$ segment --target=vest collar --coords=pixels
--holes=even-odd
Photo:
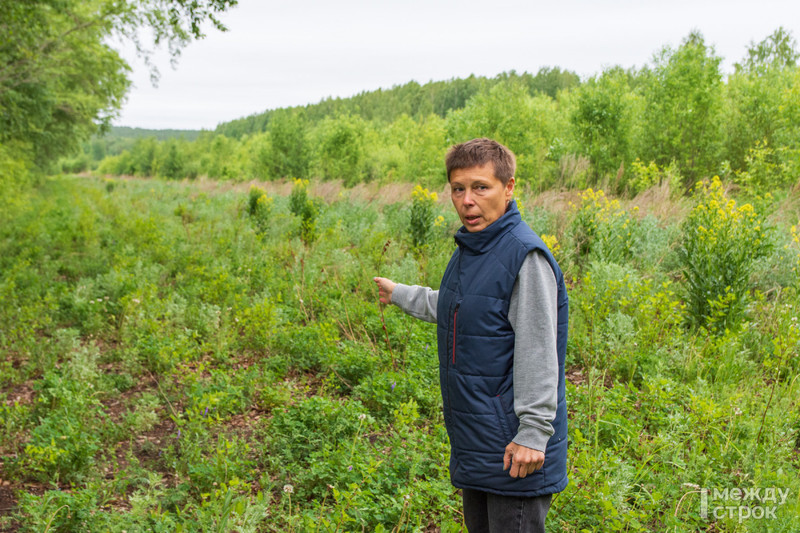
[[[497,238],[521,222],[521,215],[516,205],[516,201],[512,199],[509,204],[504,214],[497,220],[482,230],[477,232],[470,232],[463,226],[458,230],[454,237],[456,243],[474,253],[483,253],[492,248],[496,242]]]

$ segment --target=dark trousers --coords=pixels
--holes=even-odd
[[[545,533],[545,519],[551,503],[552,495],[533,497],[502,496],[470,489],[462,489],[465,524],[469,533]]]

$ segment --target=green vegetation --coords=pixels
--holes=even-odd
[[[269,186],[236,189],[221,184],[61,177],[47,180],[0,211],[0,419],[0,489],[10,509],[0,516],[0,529],[20,526],[23,531],[384,531],[461,531],[460,502],[447,474],[448,443],[440,412],[434,326],[412,319],[395,308],[379,309],[372,275],[436,286],[449,256],[458,219],[451,207],[420,187],[375,203],[360,202],[352,192],[298,179],[287,197],[268,192]],[[566,273],[571,297],[571,328],[568,352],[569,458],[570,486],[555,498],[549,520],[550,531],[794,531],[800,515],[800,383],[797,264],[800,259],[797,230],[782,221],[798,219],[797,194],[776,193],[773,199],[733,200],[718,180],[699,186],[693,198],[671,200],[661,185],[648,190],[639,206],[592,189],[577,193],[520,193],[525,218],[553,248]],[[757,520],[711,514],[718,506],[763,505],[760,501],[721,500],[713,490],[789,491],[787,500],[773,502],[775,518]],[[721,249],[731,259],[728,271],[713,262]],[[701,517],[702,489],[708,489],[708,518]],[[705,307],[697,304],[701,290],[713,291]]]
[[[278,109],[223,124],[195,139],[135,139],[126,146],[97,139],[84,146],[83,154],[64,163],[64,171],[96,170],[99,174],[192,178],[200,176],[234,181],[320,178],[340,181],[349,187],[364,182],[410,182],[433,188],[443,181],[442,154],[451,144],[478,136],[490,136],[507,145],[518,155],[518,177],[533,190],[540,191],[555,187],[600,188],[615,194],[632,196],[662,181],[669,182],[675,192],[689,193],[697,181],[717,175],[756,194],[795,184],[800,169],[800,70],[795,40],[781,28],[759,43],[753,43],[733,73],[725,77],[720,69],[721,59],[699,33],[693,32],[676,48],[664,47],[642,69],[611,67],[581,83],[574,74],[558,69],[543,69],[536,74],[508,72],[492,78],[473,77],[421,84],[414,83],[294,108]]]
[[[110,123],[128,87],[127,66],[107,44],[110,35],[132,39],[147,57],[140,29],[175,52],[236,1],[37,0],[0,3],[0,509],[0,530],[38,531],[461,531],[460,501],[447,476],[447,436],[442,423],[435,352],[435,327],[378,305],[372,275],[436,287],[450,254],[458,216],[433,193],[445,182],[442,157],[447,145],[475,136],[492,136],[518,153],[518,199],[523,216],[555,252],[568,280],[571,302],[568,372],[570,486],[555,498],[548,523],[551,531],[794,531],[800,518],[800,329],[798,325],[800,248],[797,178],[800,167],[800,74],[795,40],[781,29],[754,45],[726,79],[714,49],[694,32],[676,49],[664,48],[641,70],[612,67],[584,82],[562,69],[406,85],[297,108],[274,110],[221,125],[216,132],[89,136]],[[56,164],[71,172],[164,177],[167,181],[43,176]],[[373,204],[359,199],[355,184],[392,184]],[[269,181],[291,178],[283,196]],[[179,181],[204,176],[229,182]]]
[[[435,212],[438,199],[437,193],[431,192],[427,189],[417,185],[412,192],[412,197],[408,232],[410,236],[413,249],[420,253],[427,250],[427,245],[432,233],[437,218]],[[443,217],[439,216],[438,220],[443,221]]]
[[[203,37],[202,26],[207,21],[219,29],[224,29],[215,16],[236,4],[236,0],[41,0],[29,0],[22,2],[3,1],[0,5],[0,142],[0,184],[4,189],[21,186],[29,181],[31,170],[46,171],[61,157],[74,155],[82,142],[99,129],[107,128],[119,109],[130,84],[128,75],[130,67],[108,43],[115,37],[134,42],[138,53],[148,62],[155,46],[165,46],[174,58],[191,40]],[[151,36],[154,45],[148,45],[141,35]],[[155,79],[159,74],[152,68],[151,74]]]

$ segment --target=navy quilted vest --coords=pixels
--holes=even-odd
[[[542,240],[522,220],[513,200],[504,215],[482,231],[471,233],[462,228],[454,235],[458,247],[447,266],[439,291],[437,314],[438,349],[444,417],[451,445],[450,473],[453,486],[512,496],[535,496],[559,492],[567,486],[567,418],[564,376],[564,367],[567,339],[568,300],[561,270]],[[504,449],[517,433],[519,422],[513,407],[513,363],[515,335],[508,319],[510,298],[517,275],[527,254],[534,250],[542,251],[554,271],[558,287],[558,313],[557,350],[559,369],[556,418],[552,423],[555,432],[546,445],[544,467],[525,478],[512,478],[503,468]]]

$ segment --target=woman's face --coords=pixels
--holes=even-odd
[[[512,176],[505,186],[494,174],[494,167],[491,162],[483,166],[452,170],[450,178],[451,199],[462,223],[469,232],[481,231],[498,219],[505,213],[506,207],[512,196],[515,181]]]

